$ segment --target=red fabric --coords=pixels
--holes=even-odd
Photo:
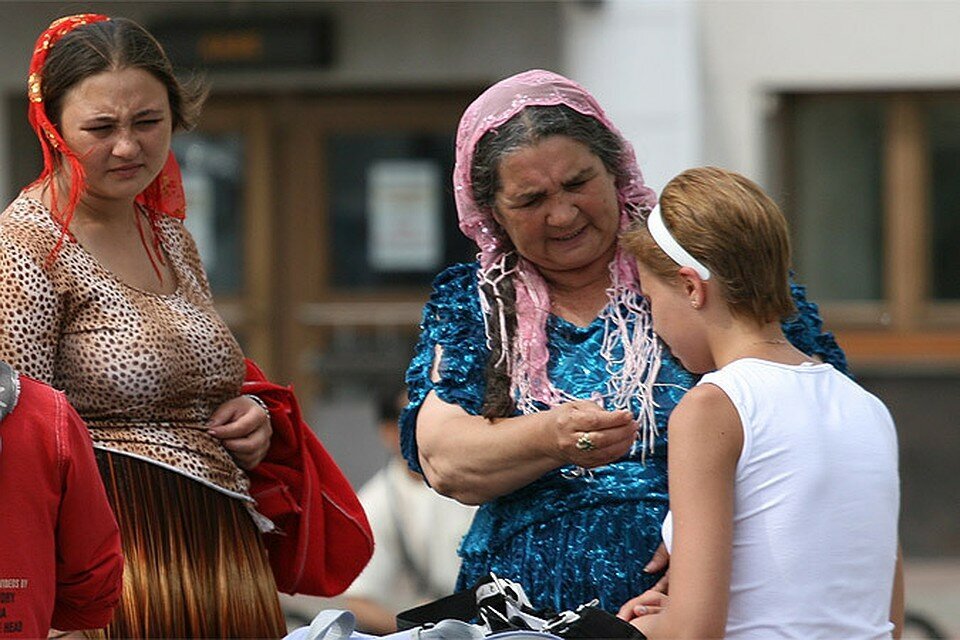
[[[174,153],[170,151],[166,162],[157,177],[137,196],[136,201],[144,205],[149,212],[158,212],[182,220],[186,218],[186,201],[181,172]]]
[[[0,425],[0,588],[0,638],[45,638],[50,627],[66,630],[102,628],[107,625],[120,598],[123,562],[118,527],[106,496],[85,425],[60,392],[22,376],[20,401]]]
[[[42,87],[43,81],[42,74],[45,63],[51,49],[62,37],[82,25],[110,20],[106,15],[88,13],[63,17],[56,20],[39,36],[35,44],[29,68],[28,85],[28,119],[37,136],[41,148],[44,164],[41,174],[33,184],[44,182],[49,185],[51,197],[50,209],[56,219],[61,220],[65,231],[84,189],[84,172],[81,162],[64,141],[60,133],[49,119],[45,106]],[[58,157],[67,162],[71,170],[71,180],[65,210],[61,212],[56,180],[51,179],[57,165]],[[64,231],[50,255],[56,255],[65,235]]]
[[[251,494],[256,499],[258,510],[276,524],[280,531],[264,535],[270,562],[280,591],[323,596],[334,596],[344,591],[359,574],[371,557],[373,550],[373,536],[364,511],[353,489],[333,459],[303,419],[296,399],[291,389],[270,383],[256,365],[248,360],[243,392],[253,394],[265,401],[270,411],[273,432],[270,448],[264,461],[248,473],[251,480]]]

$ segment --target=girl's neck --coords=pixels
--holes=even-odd
[[[137,212],[136,203],[132,200],[107,200],[91,196],[85,195],[80,198],[74,213],[72,226],[74,224],[92,229],[112,229],[125,228],[135,223]]]
[[[710,348],[715,364],[718,369],[736,360],[747,358],[755,358],[788,365],[796,365],[816,361],[792,345],[786,338],[778,321],[766,323],[761,325],[747,319],[731,316],[729,324],[723,325],[711,332],[709,339]]]

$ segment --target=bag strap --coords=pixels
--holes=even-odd
[[[448,619],[458,620],[464,622],[469,622],[477,617],[478,613],[475,589],[467,589],[414,608],[399,613],[396,617],[398,630],[406,630]]]
[[[309,626],[305,640],[348,640],[352,636],[356,622],[354,614],[348,611],[332,609],[327,609],[318,613]]]

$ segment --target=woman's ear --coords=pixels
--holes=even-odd
[[[705,282],[700,277],[696,270],[691,267],[682,267],[677,273],[684,291],[691,305],[695,309],[699,309],[706,303],[707,293],[707,287]]]

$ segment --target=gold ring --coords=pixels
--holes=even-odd
[[[576,446],[578,450],[585,451],[590,451],[596,449],[596,446],[590,437],[590,433],[582,433],[578,438],[576,442]]]

